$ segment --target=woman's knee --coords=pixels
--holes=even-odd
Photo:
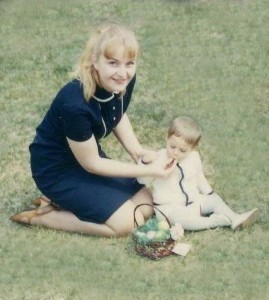
[[[135,206],[140,205],[139,209],[143,215],[144,219],[147,219],[152,216],[153,212],[153,201],[152,196],[150,192],[147,188],[143,188],[136,194],[131,198],[132,203],[133,202]],[[146,205],[143,205],[144,204]]]
[[[123,236],[128,234],[132,232],[135,226],[134,217],[134,212],[136,205],[130,200],[126,202],[115,212],[113,214],[106,222],[106,225],[110,227],[115,233],[116,236]],[[139,209],[139,208],[136,210],[135,217],[138,224],[139,225],[145,224],[144,223],[144,217],[142,213]]]

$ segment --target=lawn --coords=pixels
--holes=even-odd
[[[154,300],[161,299],[213,299],[260,300],[269,299],[269,263],[268,258],[269,238],[268,198],[269,124],[269,31],[268,23],[269,5],[267,0],[222,1],[218,0],[144,0],[139,1],[99,0],[83,1],[57,0],[2,0],[0,4],[1,31],[0,112],[0,300],[26,300],[136,299]],[[131,236],[115,239],[106,239],[54,231],[43,228],[28,228],[9,222],[9,216],[29,205],[30,201],[39,195],[30,174],[28,147],[33,138],[37,126],[60,87],[68,81],[68,72],[72,70],[92,28],[104,22],[116,22],[129,25],[135,31],[141,46],[136,85],[129,115],[139,140],[149,148],[158,149],[164,147],[167,125],[173,117],[183,114],[189,115],[198,120],[204,130],[200,150],[206,166],[205,171],[216,191],[239,213],[255,207],[259,207],[259,218],[253,226],[243,231],[233,232],[229,229],[221,229],[186,233],[184,241],[192,245],[192,250],[186,257],[172,256],[156,262],[138,256],[135,252]],[[129,159],[112,136],[102,144],[110,156],[124,161]]]

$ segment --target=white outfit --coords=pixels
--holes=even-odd
[[[212,189],[204,175],[200,156],[197,151],[192,151],[182,162],[178,163],[175,172],[166,178],[158,178],[144,177],[138,178],[138,181],[151,189],[153,196],[154,205],[162,212],[166,215],[172,225],[179,222],[185,230],[200,230],[222,226],[230,226],[232,220],[238,216],[224,202]],[[163,149],[158,152],[158,157],[153,163],[164,167],[168,159],[166,149]],[[156,216],[160,219],[164,217],[155,209]],[[212,214],[206,217],[204,215]]]

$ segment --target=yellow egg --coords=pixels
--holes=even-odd
[[[164,230],[168,230],[170,228],[168,222],[164,220],[160,221],[158,224],[158,228]]]

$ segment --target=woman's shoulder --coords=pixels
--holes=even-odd
[[[70,81],[61,88],[58,94],[59,95],[62,97],[70,98],[73,96],[79,97],[83,97],[83,88],[82,84],[79,80],[75,79],[74,79]]]
[[[56,97],[54,103],[58,106],[67,109],[74,109],[74,107],[76,107],[80,109],[86,109],[87,107],[87,102],[84,97],[83,92],[83,88],[82,83],[78,80],[71,80],[65,85],[61,88]]]

